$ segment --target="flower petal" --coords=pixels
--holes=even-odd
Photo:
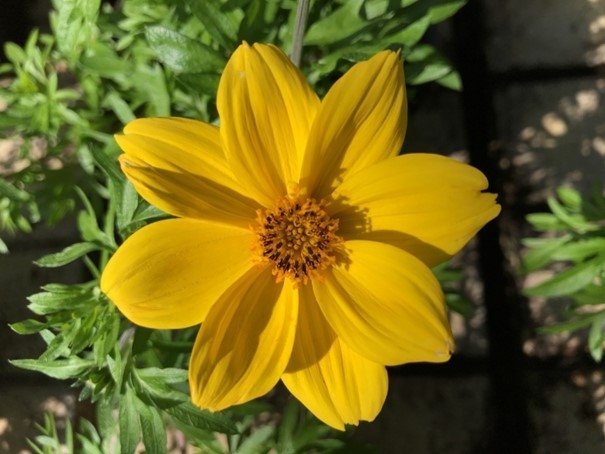
[[[255,218],[258,205],[252,200],[236,192],[209,179],[188,172],[167,170],[149,166],[141,161],[126,155],[121,155],[119,159],[123,172],[133,184],[138,193],[148,202],[167,213],[180,217],[221,222],[241,227],[248,227]]]
[[[298,308],[298,293],[287,280],[284,284],[277,284],[269,268],[254,268],[224,294],[211,310],[197,337],[191,357],[189,376],[192,400],[199,407],[215,411],[245,402],[265,394],[274,387],[285,369],[291,354],[295,333]]]
[[[438,282],[430,270],[419,260],[402,250],[390,245],[376,242],[355,240],[345,242],[347,253],[346,263],[337,264],[324,274],[325,280],[313,280],[313,289],[322,311],[335,332],[349,347],[368,359],[380,364],[393,365],[411,362],[443,362],[449,359],[453,346],[453,341],[446,312],[443,294]]]
[[[390,51],[383,51],[366,61],[358,63],[334,84],[322,102],[321,108],[314,121],[302,167],[301,183],[315,198],[321,198],[329,194],[336,180],[389,157],[397,155],[403,144],[407,121],[407,106],[402,63],[398,54]]]
[[[252,235],[249,230],[224,225],[185,219],[171,219],[150,224],[131,235],[120,247],[108,263],[101,277],[101,289],[116,305],[127,318],[138,325],[159,329],[173,329],[196,325],[203,321],[210,308],[226,290],[253,266],[250,252]]]
[[[214,220],[245,225],[254,217],[259,204],[243,194],[243,189],[234,179],[221,149],[218,128],[198,121],[175,118],[152,118],[135,120],[126,126],[124,135],[116,135],[116,140],[125,153],[120,159],[123,170],[142,197],[155,206],[175,216]]]
[[[277,47],[258,44],[251,46],[244,42],[232,55],[222,75],[217,96],[217,105],[221,122],[221,137],[228,160],[235,175],[252,195],[267,206],[274,204],[276,199],[285,195],[291,184],[298,182],[301,161],[313,119],[320,103],[300,72]]]
[[[446,260],[456,253],[489,221],[498,215],[500,207],[496,202],[496,194],[481,192],[489,186],[486,177],[477,169],[444,156],[418,153],[399,156],[374,165],[348,178],[335,190],[333,197],[335,201],[331,214],[339,218],[339,234],[348,239],[364,239],[385,242],[404,249],[420,259],[430,267]]]
[[[388,386],[388,377],[384,367],[357,354],[338,338],[322,313],[309,286],[305,286],[300,289],[300,299],[298,323],[292,356],[282,380],[291,393],[322,421],[336,429],[343,430],[345,424],[358,424],[360,420],[372,421],[380,411],[386,397]]]

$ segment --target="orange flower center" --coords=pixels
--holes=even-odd
[[[277,202],[276,206],[270,209],[258,211],[257,225],[253,229],[257,237],[255,248],[260,261],[269,262],[274,266],[272,271],[278,283],[287,277],[293,280],[297,285],[301,283],[306,284],[310,277],[314,276],[334,263],[336,259],[335,254],[343,240],[336,234],[338,227],[338,220],[330,218],[325,209],[327,203],[323,200],[318,202],[314,199],[302,200],[286,197]]]

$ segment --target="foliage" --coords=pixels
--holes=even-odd
[[[12,360],[13,365],[72,382],[80,390],[79,400],[90,399],[97,407],[96,427],[86,421],[81,421],[75,439],[69,424],[63,436],[72,451],[76,442],[86,452],[115,452],[117,442],[123,452],[132,452],[141,440],[148,452],[165,452],[167,425],[183,432],[191,443],[212,452],[299,452],[314,449],[328,452],[343,448],[345,442],[291,401],[278,417],[280,408],[257,402],[217,414],[196,409],[188,402],[186,368],[195,330],[153,331],[132,326],[100,292],[98,278],[118,243],[146,224],[166,216],[139,197],[119,169],[116,159],[119,151],[112,135],[135,117],[176,115],[216,122],[215,93],[222,68],[239,41],[272,42],[288,52],[291,48],[296,8],[295,0],[198,0],[187,2],[167,0],[123,0],[118,8],[97,0],[53,0],[50,34],[31,33],[23,48],[10,42],[3,49],[8,62],[0,67],[6,78],[0,85],[0,138],[15,140],[17,167],[0,168],[0,235],[17,231],[30,232],[32,224],[42,221],[53,224],[75,209],[80,241],[36,261],[40,267],[59,267],[81,259],[90,271],[90,281],[71,285],[51,282],[29,298],[29,308],[37,317],[11,325],[19,335],[40,334],[48,348],[39,358]],[[422,39],[430,26],[446,19],[464,5],[465,0],[318,0],[312,2],[301,67],[320,94],[354,62],[387,47],[400,49],[406,61],[407,83],[414,85],[435,82],[455,90],[460,89],[460,78],[444,57]],[[48,416],[39,436],[31,445],[38,452],[54,452],[59,437],[53,420]],[[469,308],[450,291],[448,299],[454,309],[464,312]],[[458,278],[442,268],[446,289]],[[260,424],[259,415],[269,415],[269,423]],[[7,252],[6,244],[0,240],[0,252]]]
[[[526,291],[528,296],[553,297],[567,297],[571,302],[563,315],[566,320],[558,324],[541,328],[542,333],[555,333],[589,328],[588,342],[591,355],[597,362],[602,359],[605,342],[605,286],[603,280],[605,276],[605,197],[599,188],[590,197],[584,196],[577,191],[569,188],[561,187],[557,191],[558,198],[548,198],[549,213],[536,213],[528,215],[527,219],[534,229],[547,235],[540,238],[527,238],[522,242],[529,249],[523,260],[524,271],[529,272],[556,267],[557,272],[549,279]]]

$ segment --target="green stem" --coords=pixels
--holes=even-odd
[[[296,66],[300,66],[304,36],[309,12],[309,0],[299,0],[298,2],[294,34],[292,47],[291,60]]]

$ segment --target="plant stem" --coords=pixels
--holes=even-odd
[[[296,66],[300,66],[300,64],[302,53],[303,42],[309,10],[309,0],[298,0],[294,34],[292,46],[291,60]]]

